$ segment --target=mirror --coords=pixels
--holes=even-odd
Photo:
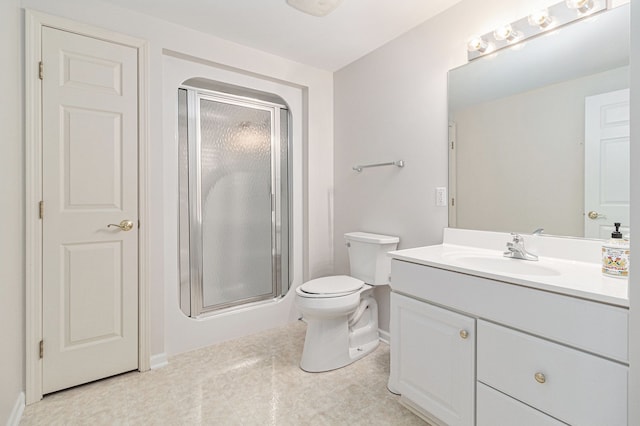
[[[449,72],[449,98],[450,146],[449,183],[450,195],[449,226],[480,230],[529,233],[543,227],[547,234],[594,238],[608,238],[615,222],[621,222],[625,233],[629,233],[629,8],[627,4],[560,28],[471,62]]]

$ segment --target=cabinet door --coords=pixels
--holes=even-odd
[[[391,293],[391,384],[404,397],[420,408],[426,416],[450,426],[474,424],[475,374],[475,319],[394,293]]]

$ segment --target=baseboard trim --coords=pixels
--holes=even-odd
[[[7,421],[7,426],[18,426],[25,408],[25,392],[20,392],[17,399],[12,411]]]
[[[387,344],[390,344],[390,334],[388,331],[381,330],[379,329],[379,340]]]
[[[403,396],[399,397],[398,402],[430,425],[437,426],[446,426],[446,423],[442,422],[437,418],[429,413],[425,411],[416,404],[409,400]]]
[[[167,366],[169,362],[166,353],[159,353],[161,354],[156,354],[151,356],[150,359],[150,367],[153,371],[153,369],[158,369]]]

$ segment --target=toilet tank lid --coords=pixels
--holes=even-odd
[[[364,242],[370,243],[385,244],[399,243],[399,237],[377,234],[362,232],[352,232],[344,234],[345,240]]]

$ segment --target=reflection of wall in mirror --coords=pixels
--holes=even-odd
[[[456,111],[452,118],[456,125],[457,186],[456,201],[457,227],[482,230],[529,232],[542,226],[548,234],[583,236],[584,178],[584,97],[628,87],[628,66],[613,70],[556,84]]]

